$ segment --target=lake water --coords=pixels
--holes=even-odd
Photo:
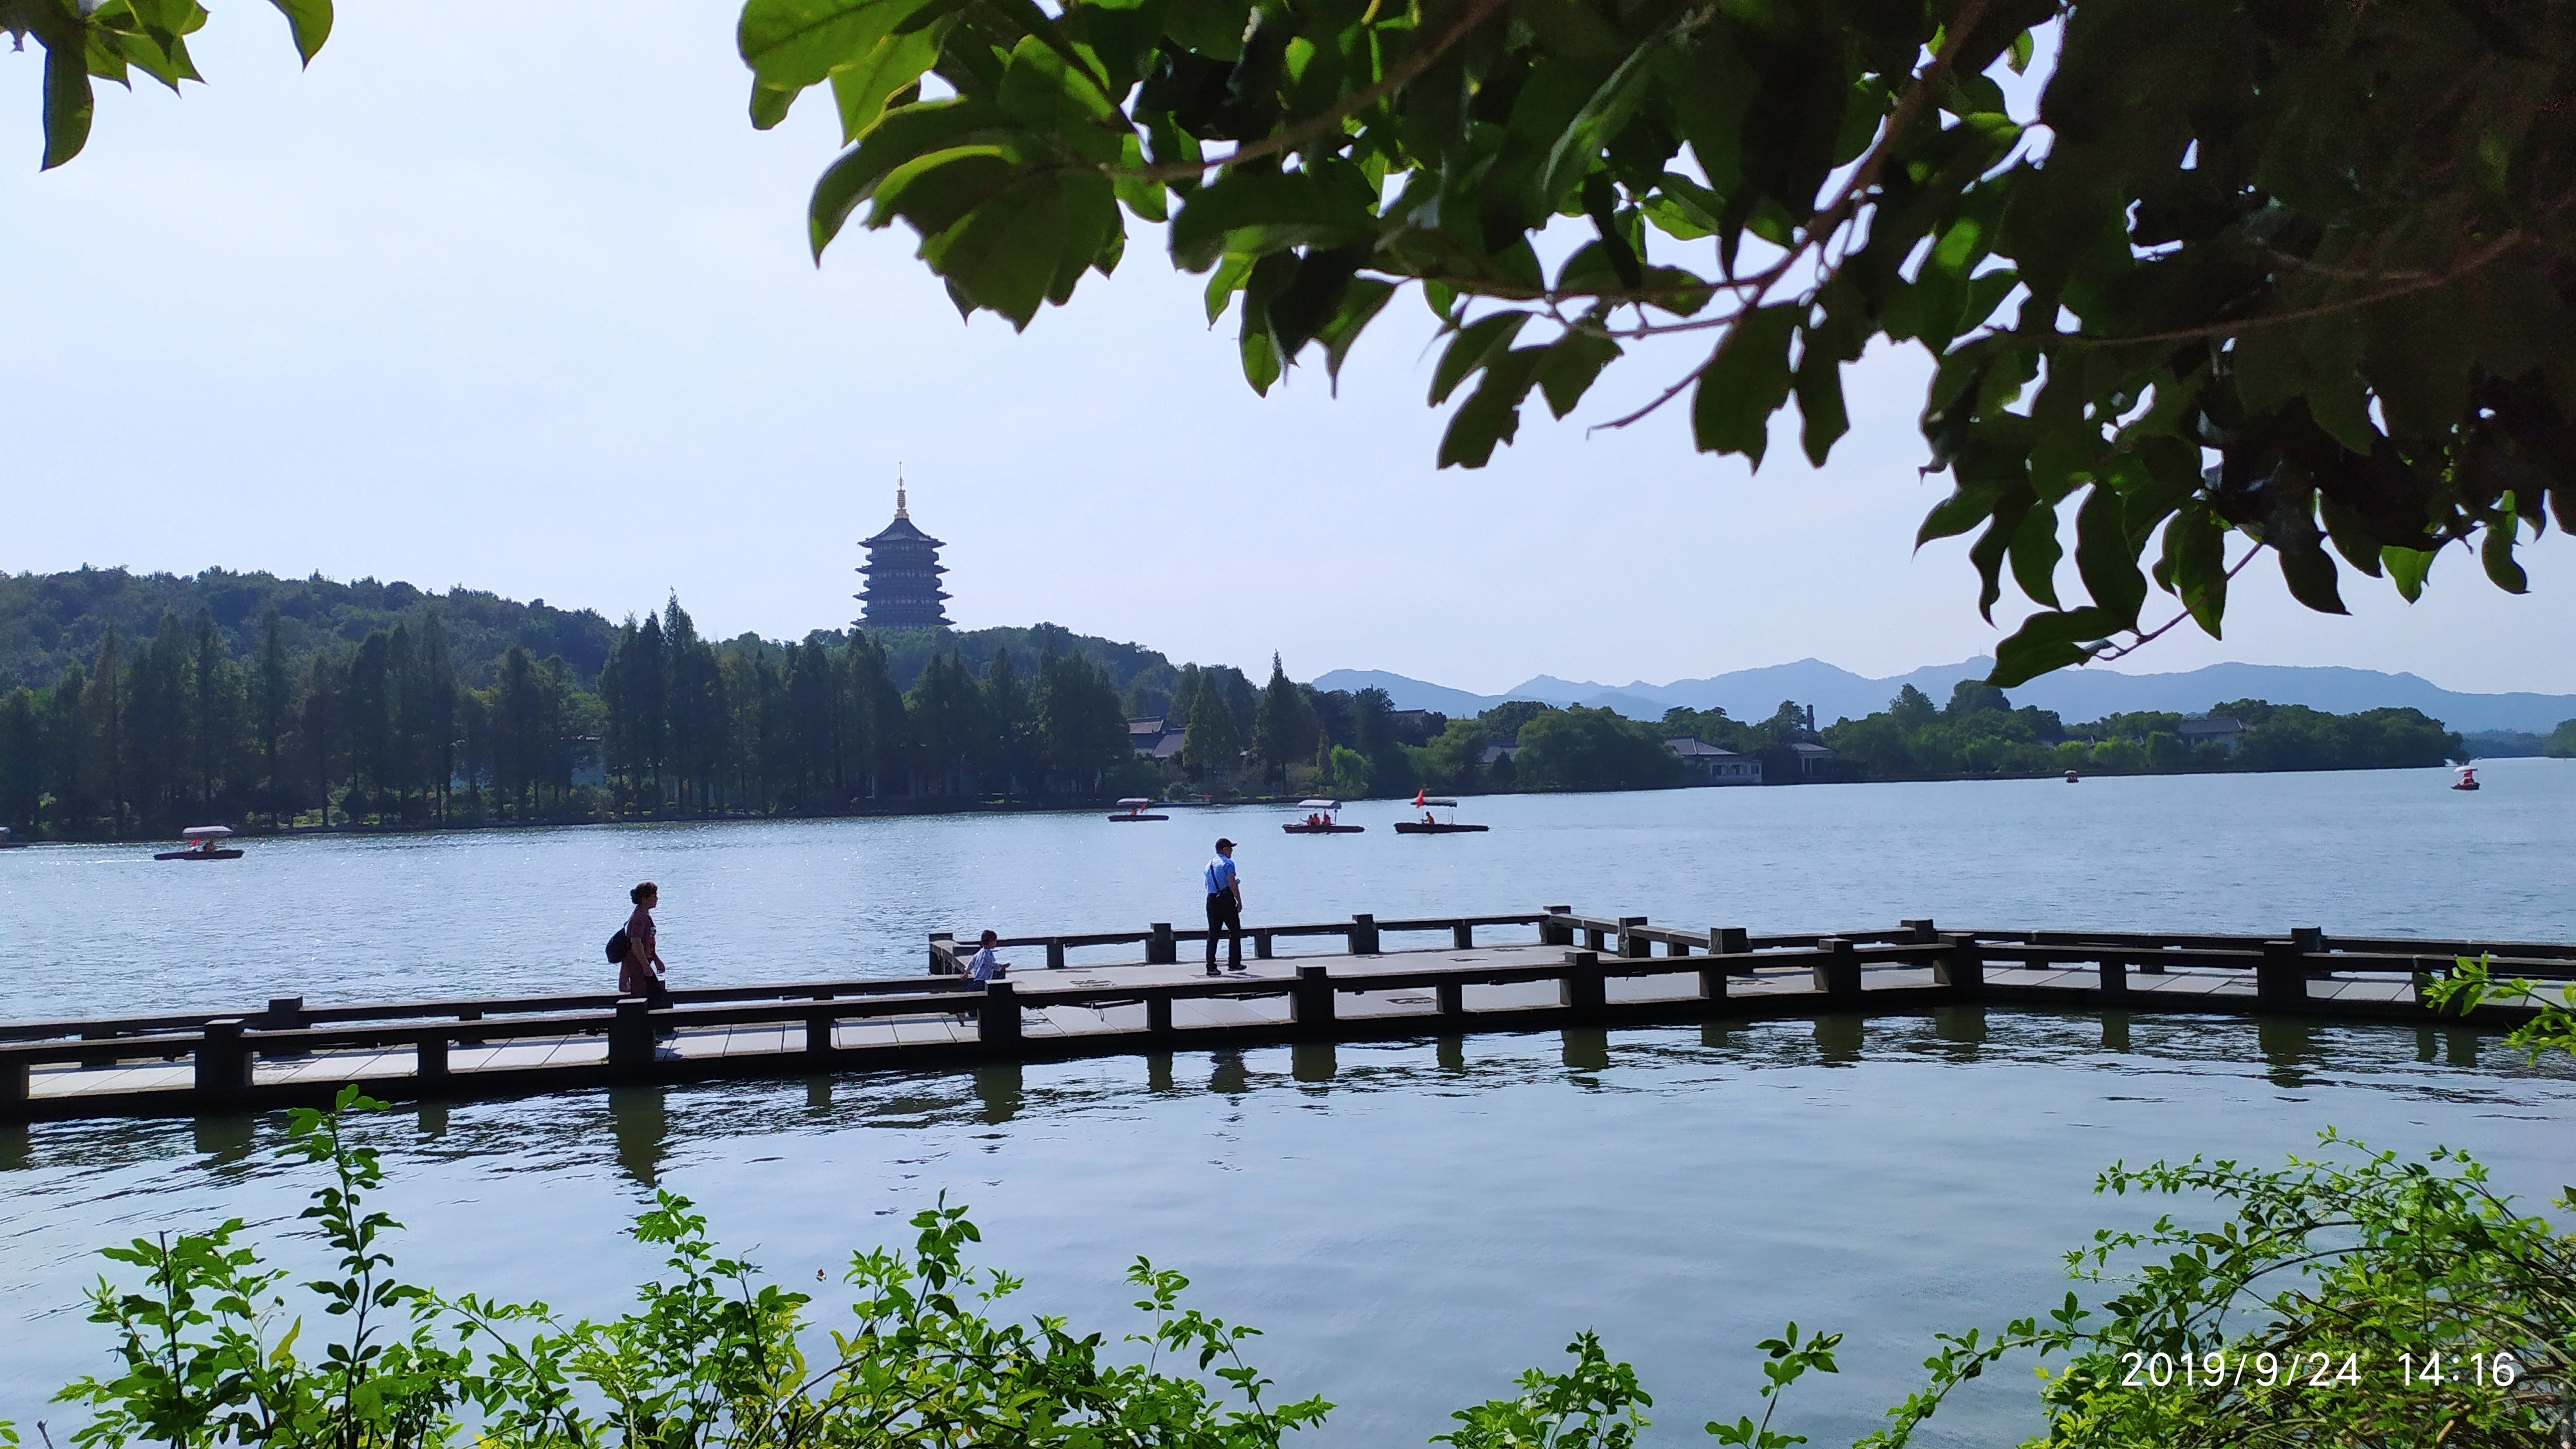
[[[1027,1275],[1026,1303],[1117,1333],[1131,1322],[1118,1273],[1140,1251],[1191,1275],[1200,1307],[1269,1330],[1253,1357],[1287,1389],[1340,1403],[1319,1443],[1416,1444],[1587,1326],[1647,1375],[1660,1443],[1706,1442],[1699,1422],[1752,1409],[1754,1342],[1789,1321],[1848,1332],[1841,1375],[1798,1390],[1788,1427],[1846,1443],[1911,1386],[1933,1330],[1997,1324],[2062,1297],[2056,1251],[2151,1209],[2089,1195],[2100,1166],[2197,1151],[2265,1161],[2310,1146],[2325,1125],[2410,1153],[2448,1143],[2487,1158],[2508,1191],[2549,1196],[2576,1159],[2576,1072],[2525,1064],[2469,1032],[1958,1012],[1918,1018],[1489,1037],[614,1093],[386,1114],[367,1129],[386,1151],[405,1270],[418,1280],[606,1313],[651,1265],[620,1228],[656,1184],[696,1197],[723,1236],[795,1283],[879,1241],[944,1189],[986,1227],[985,1260]],[[695,826],[254,843],[238,864],[156,866],[130,849],[41,849],[0,854],[0,1016],[254,1002],[279,989],[332,998],[599,986],[594,957],[634,877],[662,881],[667,952],[684,981],[915,969],[922,931],[984,923],[1020,932],[1188,919],[1195,867],[1216,832],[1240,838],[1254,920],[1577,907],[1760,929],[1855,925],[1929,914],[1951,924],[2576,936],[2576,764],[2496,761],[2480,795],[2453,795],[2434,771],[1479,799],[1464,814],[1498,826],[1484,838],[1281,838],[1268,811],[1205,811],[1149,827],[1068,815]],[[239,1215],[297,1256],[304,1177],[275,1163],[276,1120],[0,1128],[0,1419],[34,1420],[52,1386],[105,1363],[76,1303],[102,1242]],[[2030,1426],[2028,1377],[1989,1379],[1930,1442],[1992,1442]]]
[[[1168,824],[1111,825],[1092,812],[642,826],[247,842],[240,862],[154,863],[147,847],[50,847],[0,853],[0,1020],[187,1007],[256,1008],[274,993],[335,1001],[610,989],[601,946],[624,919],[633,882],[660,883],[662,949],[677,985],[919,972],[926,932],[994,927],[1009,935],[1199,923],[1198,871],[1219,833],[1238,839],[1250,923],[1532,911],[1552,903],[1699,928],[1848,929],[1928,916],[1952,926],[2327,932],[2576,939],[2576,762],[2524,758],[2486,765],[2484,792],[2453,793],[2443,770],[1731,789],[1471,799],[1460,817],[1494,825],[1490,835],[1397,837],[1401,802],[1366,802],[1346,814],[1365,835],[1288,838],[1275,808],[1174,810]]]

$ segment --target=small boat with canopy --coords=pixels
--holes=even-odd
[[[182,832],[182,839],[187,843],[182,849],[156,854],[154,858],[159,861],[190,860],[225,860],[242,858],[242,850],[223,844],[233,833],[229,827],[218,825],[189,827]]]
[[[1165,821],[1169,819],[1167,815],[1156,813],[1146,813],[1146,808],[1156,802],[1140,797],[1123,798],[1118,801],[1119,811],[1105,817],[1112,822],[1140,822]]]
[[[1424,812],[1419,820],[1403,820],[1395,823],[1394,828],[1399,835],[1437,835],[1487,832],[1490,827],[1480,824],[1461,824],[1455,818],[1457,801],[1448,799],[1433,799],[1418,791],[1413,804]],[[1442,811],[1448,812],[1446,820],[1439,816]]]
[[[2474,767],[2462,766],[2457,768],[2457,778],[2450,788],[2459,791],[2475,791],[2482,789]]]
[[[1300,820],[1283,823],[1283,831],[1290,834],[1316,835],[1363,833],[1365,826],[1340,824],[1336,818],[1341,808],[1340,802],[1327,799],[1308,799],[1298,802],[1297,808],[1308,813]]]

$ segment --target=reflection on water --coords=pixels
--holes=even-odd
[[[665,1101],[667,1089],[661,1086],[611,1087],[605,1093],[618,1166],[628,1178],[649,1193],[661,1187],[661,1170],[669,1145],[669,1127]]]
[[[1821,1443],[1856,1438],[1912,1381],[1934,1331],[1996,1324],[2062,1297],[2055,1252],[2153,1209],[2088,1193],[2102,1166],[2198,1152],[2264,1161],[2313,1146],[2323,1126],[2408,1153],[2444,1143],[2476,1152],[2508,1190],[2544,1197],[2567,1177],[2576,1081],[2457,1031],[1947,1009],[1924,1015],[1365,1043],[585,1094],[385,1113],[356,1129],[384,1155],[401,1270],[411,1282],[545,1300],[570,1313],[613,1313],[655,1260],[619,1229],[660,1188],[689,1196],[720,1237],[790,1281],[832,1277],[850,1249],[908,1240],[907,1218],[940,1196],[972,1206],[984,1260],[1028,1277],[1021,1303],[1114,1335],[1133,1327],[1121,1272],[1139,1253],[1189,1274],[1200,1307],[1267,1330],[1255,1360],[1288,1390],[1333,1398],[1336,1441],[1419,1444],[1456,1404],[1492,1394],[1588,1325],[1641,1367],[1668,1427],[1744,1412],[1759,1381],[1748,1346],[1790,1320],[1847,1331],[1842,1374],[1798,1391],[1792,1427]],[[204,1122],[58,1124],[0,1136],[0,1419],[32,1420],[52,1386],[100,1366],[99,1340],[77,1305],[101,1243],[238,1216],[299,1268],[322,1260],[300,1212],[311,1173],[279,1162],[280,1117]],[[1949,1442],[1992,1442],[2027,1428],[2028,1379],[2003,1373],[1944,1417]]]

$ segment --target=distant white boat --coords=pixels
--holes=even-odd
[[[238,848],[225,846],[223,842],[234,834],[228,826],[214,825],[189,827],[182,832],[182,839],[190,843],[180,850],[155,854],[156,861],[192,860],[225,860],[242,858],[242,851]]]

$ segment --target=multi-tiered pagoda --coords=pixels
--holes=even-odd
[[[949,626],[943,603],[950,597],[940,586],[940,576],[947,571],[937,560],[943,542],[926,534],[910,520],[904,488],[899,480],[895,516],[887,528],[863,543],[869,561],[858,570],[866,581],[857,597],[863,604],[862,625],[878,629],[926,629]]]

